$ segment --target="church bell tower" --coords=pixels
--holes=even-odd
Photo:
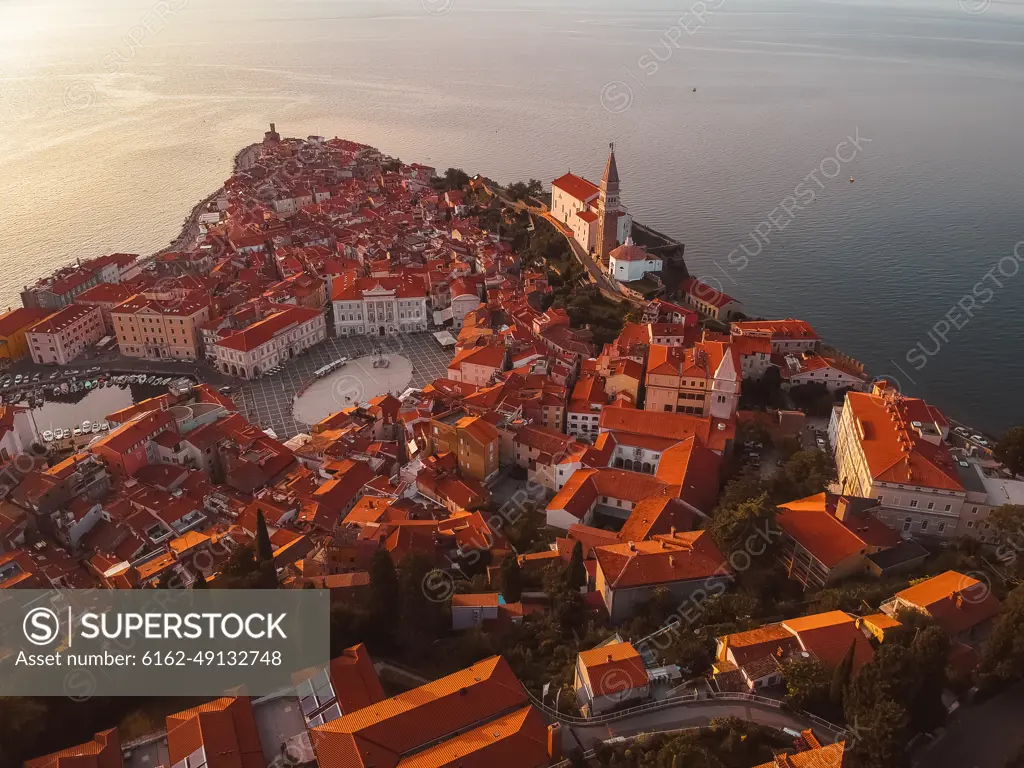
[[[617,232],[620,213],[619,191],[620,185],[614,151],[614,143],[611,143],[609,156],[600,186],[598,205],[599,226],[597,241],[597,254],[601,263],[607,266],[609,259],[609,254],[618,246]]]

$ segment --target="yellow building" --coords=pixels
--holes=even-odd
[[[138,294],[110,310],[111,318],[121,354],[125,356],[150,359],[178,359],[195,360],[200,358],[200,346],[201,336],[197,327],[210,319],[210,298],[200,291],[189,291],[178,297],[153,298],[143,294]]]
[[[51,314],[50,310],[37,308],[19,308],[0,315],[0,360],[16,361],[26,356],[29,351],[25,335],[26,331],[33,325],[46,318]]]
[[[482,482],[487,482],[497,473],[499,466],[499,456],[498,452],[499,436],[497,429],[490,423],[469,413],[461,408],[435,416],[431,421],[431,453],[436,456],[447,452],[457,456],[461,476],[473,478]]]

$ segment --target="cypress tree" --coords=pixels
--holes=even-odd
[[[573,548],[569,565],[568,574],[568,584],[570,588],[577,590],[587,585],[588,579],[583,557],[582,545],[580,541],[576,541]]]
[[[502,593],[507,603],[515,603],[520,601],[522,594],[522,572],[518,562],[518,557],[513,553],[509,553],[501,563],[502,585]]]
[[[841,711],[843,693],[851,677],[854,663],[856,642],[854,640],[850,646],[840,665],[835,668],[831,682],[830,687],[829,695],[831,703],[837,708],[837,711]]]
[[[264,514],[262,510],[257,511],[256,538],[257,550],[256,548],[257,562],[261,563],[271,561],[273,557],[273,550]]]

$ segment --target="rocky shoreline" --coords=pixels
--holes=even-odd
[[[185,219],[179,234],[169,245],[162,248],[148,257],[143,261],[148,262],[166,253],[185,250],[195,241],[199,234],[199,216],[206,211],[208,205],[220,196],[224,191],[223,186],[195,204]],[[243,170],[248,161],[248,154],[259,146],[259,142],[245,146],[233,158],[233,173]]]

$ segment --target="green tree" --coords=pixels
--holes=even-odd
[[[729,553],[742,546],[746,537],[758,531],[764,531],[766,527],[774,527],[774,520],[777,510],[769,501],[766,493],[762,493],[756,498],[743,502],[732,508],[719,506],[714,512],[708,527],[715,541],[724,553]]]
[[[835,710],[841,712],[843,694],[851,678],[855,656],[856,646],[856,642],[852,642],[840,665],[834,669],[829,691],[829,696],[830,702]]]
[[[564,590],[556,596],[554,604],[556,621],[564,634],[582,633],[586,618],[586,609],[582,595],[576,590]]]
[[[1024,474],[1024,426],[1016,426],[1009,429],[999,440],[993,450],[994,457],[1000,462],[1015,476]]]
[[[445,171],[444,178],[446,188],[450,190],[460,189],[468,184],[470,180],[470,176],[461,169],[455,168],[449,168]]]
[[[877,702],[872,709],[862,712],[851,722],[852,738],[848,738],[847,747],[856,768],[901,768],[908,764],[906,748],[909,717],[905,709],[892,699],[884,698]]]
[[[264,514],[262,510],[258,510],[256,522],[256,556],[259,563],[272,561],[273,557],[273,550]]]
[[[450,621],[448,606],[449,594],[440,594],[427,587],[429,577],[438,570],[424,553],[414,552],[403,558],[397,570],[400,591],[402,639],[404,645],[415,657],[425,652],[433,641],[437,639]]]
[[[908,699],[906,708],[910,716],[912,729],[921,732],[930,732],[941,726],[946,717],[946,708],[942,701],[942,695],[947,683],[946,671],[950,645],[950,638],[938,625],[930,625],[916,633],[911,643],[910,649],[916,684],[912,696]]]
[[[387,550],[380,548],[374,552],[369,569],[369,623],[373,636],[377,643],[383,646],[391,646],[396,638],[396,632],[400,624],[402,607],[401,602],[401,587],[395,567]]]
[[[875,759],[894,753],[893,743],[899,743],[901,760],[891,765],[903,765],[902,749],[914,734],[933,730],[943,722],[946,713],[940,697],[946,683],[945,670],[950,640],[937,625],[927,625],[889,640],[878,649],[873,660],[860,668],[848,688],[844,706],[847,722],[856,725],[858,751],[862,740],[871,747],[864,747]],[[899,733],[890,725],[876,733],[878,712],[888,710],[893,714],[893,722],[903,724]],[[876,762],[863,762],[867,766],[881,765]]]
[[[820,662],[814,659],[801,659],[793,661],[785,666],[783,672],[787,693],[786,701],[792,707],[803,710],[820,711],[824,703],[828,701],[829,681],[829,673],[826,667]]]
[[[812,449],[795,452],[774,475],[770,484],[772,499],[777,502],[783,502],[818,494],[825,490],[835,478],[835,470],[832,460],[823,451]]]
[[[721,508],[734,508],[745,502],[756,499],[766,492],[766,487],[759,473],[746,471],[733,477],[728,481],[719,498],[717,506]]]
[[[193,584],[193,589],[208,589],[209,586],[202,572],[197,572]]]
[[[501,564],[502,595],[508,603],[515,603],[521,600],[523,588],[523,574],[518,562],[518,558],[514,553],[510,553],[504,559]]]
[[[572,550],[567,577],[569,588],[578,590],[587,585],[588,578],[583,556],[582,543],[577,540],[574,545]]]
[[[41,745],[36,744],[46,725],[47,707],[43,701],[34,698],[20,697],[0,697],[0,765],[18,766],[26,759],[38,756],[35,752]]]
[[[990,513],[986,521],[991,526],[999,544],[996,552],[996,556],[1004,566],[1020,573],[1024,573],[1024,559],[1021,555],[1024,550],[1024,505],[1005,504],[997,508]]]
[[[1024,679],[1024,585],[1017,587],[1008,595],[983,652],[980,668],[981,683],[988,689],[995,689]]]

